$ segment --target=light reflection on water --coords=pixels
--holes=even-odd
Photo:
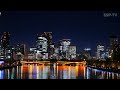
[[[30,64],[32,65],[27,65],[19,66],[16,68],[1,70],[0,71],[0,79],[120,79],[120,74],[116,73],[103,71],[95,69],[92,69],[88,67],[84,66],[68,66],[62,65],[64,66],[57,66],[56,64],[46,65],[48,66],[44,65],[38,65]]]

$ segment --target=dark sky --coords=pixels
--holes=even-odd
[[[109,35],[113,33],[119,35],[120,33],[120,20],[118,11],[117,13],[117,17],[104,17],[103,14],[105,12],[99,11],[17,11],[19,12],[11,11],[5,11],[7,12],[2,12],[2,14],[0,17],[0,34],[5,31],[9,31],[11,34],[11,38],[13,43],[18,42],[22,43],[23,42],[27,44],[29,48],[36,44],[35,43],[36,34],[37,34],[48,31],[53,32],[53,41],[57,42],[61,39],[66,38],[71,39],[72,44],[76,45],[78,49],[78,51],[82,50],[84,48],[89,47],[93,49],[91,50],[96,50],[96,45],[100,43],[104,45],[109,45]]]

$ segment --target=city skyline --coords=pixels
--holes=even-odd
[[[31,11],[27,12],[21,11],[17,12],[13,11],[9,12],[8,11],[4,12],[1,12],[0,21],[0,28],[1,30],[0,35],[1,39],[0,44],[0,79],[120,79],[120,44],[119,40],[120,28],[119,21],[120,23],[119,12],[111,12],[93,11],[89,12],[85,11],[77,12],[68,11],[50,12],[46,11],[42,12],[37,11],[33,12]]]
[[[60,11],[58,12],[39,12],[35,11],[23,12],[22,11],[16,12],[8,11],[10,12],[2,12],[2,15],[0,16],[1,32],[7,31],[10,32],[11,36],[12,42],[21,43],[26,43],[28,47],[31,47],[37,43],[35,43],[36,37],[36,35],[43,32],[48,32],[46,31],[52,32],[53,40],[54,42],[58,43],[58,41],[65,38],[67,39],[71,39],[72,43],[77,46],[77,51],[79,51],[79,52],[85,48],[92,48],[92,49],[95,53],[96,49],[96,46],[100,43],[105,46],[109,45],[109,38],[110,34],[114,34],[119,35],[120,33],[119,28],[120,30],[119,21],[119,12],[117,17],[104,17],[103,12],[99,12],[95,11],[91,12],[71,12],[73,11],[65,12]]]

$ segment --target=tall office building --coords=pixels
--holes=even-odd
[[[35,47],[31,47],[30,50],[30,54],[35,54],[37,50]]]
[[[51,59],[55,59],[55,43],[52,43],[50,46],[50,51],[51,49],[50,53],[50,57]]]
[[[9,59],[11,57],[10,44],[10,33],[8,32],[4,32],[2,36],[1,37],[1,47],[3,51],[2,50],[3,54],[3,55],[5,59]]]
[[[41,52],[47,52],[47,48],[48,50],[47,45],[48,47],[47,39],[44,37],[40,36],[37,38],[36,45],[37,50],[39,50]]]
[[[107,47],[106,51],[105,52],[105,58],[111,58],[110,53],[110,47]]]
[[[26,45],[25,44],[21,44],[21,48],[20,46],[21,50],[21,52],[25,57],[26,55]]]
[[[110,52],[109,53],[111,58],[113,59],[113,54],[114,50],[113,52],[114,46],[118,45],[118,37],[114,35],[113,35],[111,36],[110,37]]]
[[[18,58],[22,58],[26,57],[26,45],[24,44],[20,44],[18,43],[14,48],[14,57],[18,59]]]
[[[60,40],[60,45],[59,49],[60,47],[60,54],[61,52],[60,56],[61,54],[60,58],[63,59],[69,59],[69,47],[71,43],[71,40],[69,39],[64,39]]]
[[[42,36],[38,36],[37,38],[36,45],[36,58],[39,59],[48,59],[48,42],[47,38]]]
[[[98,45],[97,48],[97,57],[96,55],[97,59],[103,59],[104,57],[103,56],[104,50],[104,46],[100,45]]]
[[[2,36],[1,37],[1,47],[4,48],[9,48],[10,42],[10,33],[8,32],[4,32]]]
[[[58,61],[59,57],[59,48],[55,47],[54,49],[55,59],[57,59]]]
[[[69,56],[69,60],[75,60],[76,58],[76,46],[69,46],[69,54],[68,52]]]
[[[91,48],[85,48],[83,52],[83,53],[87,58],[88,60],[91,59]]]
[[[115,44],[116,46],[118,43],[118,37],[114,35],[110,36],[110,47],[113,48]]]
[[[0,59],[4,59],[4,56],[3,49],[0,44]]]
[[[51,48],[52,50],[51,46],[52,42],[52,32],[44,32],[41,36],[46,38],[47,40],[47,45],[48,43],[47,47],[48,57],[50,60],[52,53]]]
[[[112,57],[113,61],[120,61],[120,44],[116,44],[115,46],[114,44],[113,51]]]

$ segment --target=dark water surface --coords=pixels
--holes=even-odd
[[[16,68],[1,70],[0,71],[0,79],[120,79],[120,74],[116,73],[108,72],[95,69],[92,69],[86,66],[67,66],[63,65],[64,66],[58,66],[55,64],[45,66],[47,65],[38,65],[32,64],[30,65],[25,65],[19,66]]]

